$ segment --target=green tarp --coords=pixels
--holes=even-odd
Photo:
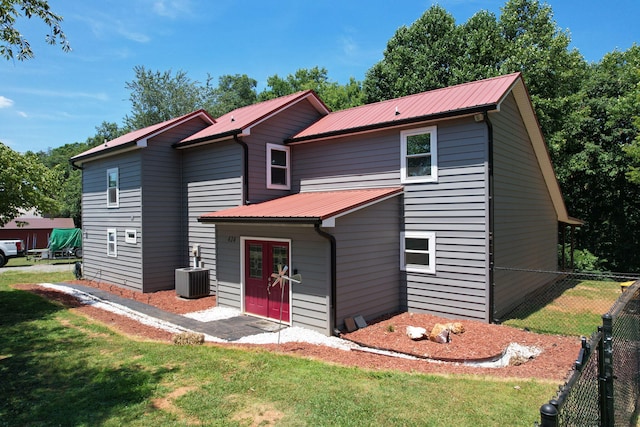
[[[76,228],[72,229],[53,229],[50,237],[49,244],[49,250],[53,252],[62,250],[66,248],[78,248],[82,246],[82,234],[81,229]]]

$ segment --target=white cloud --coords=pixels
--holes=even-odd
[[[14,105],[14,101],[10,99],[0,95],[0,108],[8,108]]]
[[[191,2],[190,0],[158,0],[153,3],[153,10],[157,15],[174,19],[181,15],[189,15],[192,13]]]
[[[45,97],[72,98],[84,98],[93,99],[101,101],[108,101],[109,97],[107,93],[101,92],[97,92],[93,93],[89,92],[72,92],[41,89],[19,88],[14,88],[14,90],[18,92],[23,93]]]
[[[22,111],[18,111],[18,113],[17,111],[18,115],[24,118],[27,118],[28,117],[27,113]]]

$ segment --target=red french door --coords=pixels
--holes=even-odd
[[[273,285],[275,279],[271,277],[271,273],[277,273],[279,267],[289,266],[289,246],[288,242],[252,240],[245,240],[245,312],[289,323],[290,315],[289,292],[289,282],[285,280],[284,283]]]

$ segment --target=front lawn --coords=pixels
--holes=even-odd
[[[133,341],[91,320],[30,293],[13,289],[8,285],[16,283],[53,282],[72,279],[71,273],[31,273],[5,272],[0,278],[0,425],[116,425],[149,426],[198,425],[367,426],[375,425],[458,426],[531,426],[539,417],[539,406],[555,394],[557,384],[536,381],[413,374],[342,367],[296,357],[277,355],[261,350],[245,350],[212,346],[176,346],[162,343]]]

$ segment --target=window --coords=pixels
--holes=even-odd
[[[126,230],[125,231],[125,243],[134,244],[138,243],[137,242],[137,231],[134,229],[128,229]]]
[[[107,207],[119,207],[119,177],[118,168],[107,169]]]
[[[410,272],[414,272],[435,273],[435,233],[423,232],[404,232],[401,236],[401,269]]]
[[[416,182],[433,182],[437,181],[437,142],[436,127],[428,127],[424,128],[414,129],[401,132],[401,182],[405,183]]]
[[[272,144],[267,144],[267,188],[272,189],[290,189],[290,170],[289,166],[290,162],[290,154],[289,147]]]
[[[117,257],[117,230],[115,229],[107,229],[107,256],[113,257]]]

